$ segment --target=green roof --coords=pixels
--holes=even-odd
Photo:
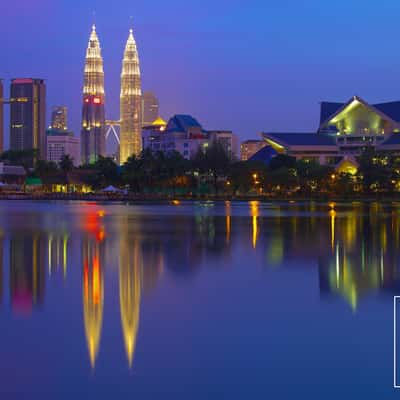
[[[40,178],[36,177],[30,177],[26,178],[25,184],[28,185],[42,185],[42,180]]]

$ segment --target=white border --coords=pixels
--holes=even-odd
[[[400,385],[397,384],[397,339],[396,341],[397,333],[397,303],[399,298],[400,300],[400,296],[394,296],[393,299],[393,316],[394,320],[393,325],[393,346],[394,352],[393,363],[394,361],[393,370],[394,373],[393,378],[393,387],[396,389],[400,389]]]

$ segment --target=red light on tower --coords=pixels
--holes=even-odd
[[[96,97],[93,99],[93,103],[96,104],[100,104],[101,102],[100,98]]]
[[[85,98],[84,102],[87,103],[89,103],[89,98]]]

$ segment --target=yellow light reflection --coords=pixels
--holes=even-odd
[[[83,274],[83,308],[85,332],[91,366],[94,368],[99,349],[102,327],[104,296],[104,291],[103,276],[100,261],[100,251],[98,243],[86,241],[83,250],[83,259],[84,263]]]
[[[119,283],[119,289],[121,322],[124,340],[125,350],[129,366],[131,369],[133,361],[139,324],[142,280],[142,273],[141,269],[142,263],[142,255],[140,251],[140,243],[136,240],[130,242],[127,235],[123,235],[126,236],[121,239],[120,250]]]
[[[252,240],[253,248],[255,249],[257,244],[258,232],[258,226],[259,206],[260,205],[259,201],[252,201],[248,204],[250,205],[250,210],[252,218]]]
[[[225,203],[226,207],[226,242],[228,245],[230,241],[231,227],[231,205],[230,201],[226,201]]]

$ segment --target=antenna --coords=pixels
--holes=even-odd
[[[92,26],[95,27],[96,25],[96,12],[94,9],[92,12]]]
[[[130,18],[130,33],[134,32],[133,31],[133,16],[128,17]]]

